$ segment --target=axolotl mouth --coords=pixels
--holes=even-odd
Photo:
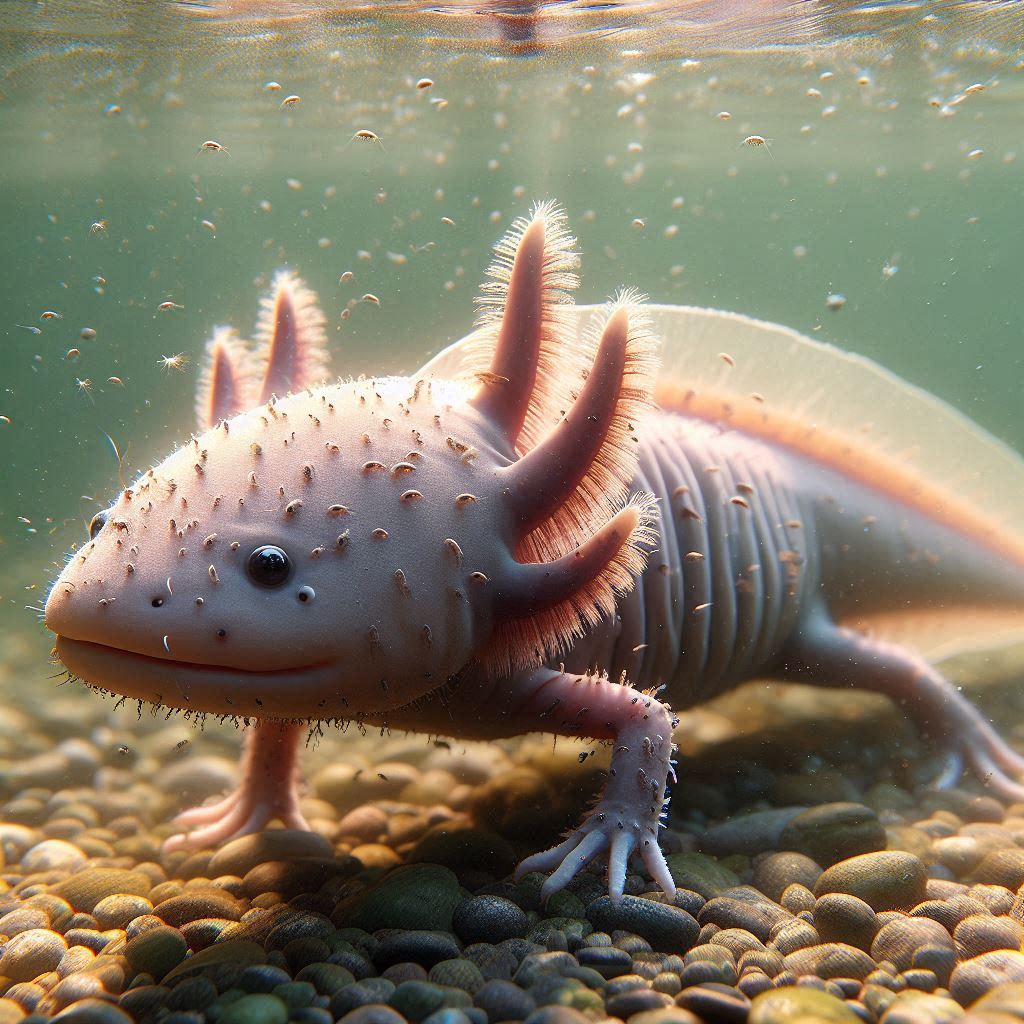
[[[325,662],[266,671],[203,664],[153,657],[98,643],[57,635],[53,656],[73,675],[89,685],[133,700],[217,715],[323,719],[345,719],[382,709],[352,706],[350,696],[342,692],[343,673],[335,662]]]

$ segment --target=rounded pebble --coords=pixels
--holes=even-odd
[[[496,944],[507,939],[525,937],[528,925],[526,913],[512,901],[496,895],[481,895],[464,900],[454,909],[451,926],[462,942],[468,945],[477,942]]]
[[[899,851],[882,851],[864,854],[840,861],[825,870],[812,889],[817,897],[830,893],[844,893],[859,897],[876,911],[908,909],[925,900],[928,877],[925,865],[915,855]]]
[[[42,928],[35,928],[23,931],[15,935],[5,945],[3,954],[0,958],[0,976],[5,976],[15,982],[31,981],[40,975],[56,969],[57,965],[69,947],[63,936]]]

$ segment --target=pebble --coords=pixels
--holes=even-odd
[[[460,948],[455,938],[447,932],[443,931],[403,929],[392,933],[383,938],[373,956],[374,965],[380,970],[401,963],[414,963],[430,968],[444,961],[460,957]]]
[[[348,1012],[338,1020],[338,1024],[409,1024],[403,1016],[388,1006],[376,1004],[368,1004],[356,1008]]]
[[[124,929],[136,918],[153,913],[153,904],[146,897],[120,893],[105,897],[96,904],[93,911],[99,929],[104,930],[116,928]]]
[[[628,931],[640,936],[648,941],[653,949],[668,953],[685,952],[695,944],[699,931],[699,925],[692,915],[680,908],[632,896],[624,895],[619,902],[613,903],[610,897],[602,896],[590,903],[586,909],[587,917],[594,929],[611,933],[616,930]]]
[[[771,900],[779,903],[784,893],[790,885],[799,884],[808,890],[812,889],[822,871],[822,866],[803,853],[787,851],[767,854],[756,861],[754,865],[752,884]]]
[[[983,995],[1002,984],[1024,982],[1024,952],[999,950],[986,953],[958,964],[951,974],[949,988],[951,996],[961,1005],[968,1007]]]
[[[184,936],[178,929],[166,925],[147,930],[129,940],[124,949],[124,954],[136,973],[145,973],[151,975],[155,980],[160,980],[185,959],[188,952],[188,946]]]
[[[927,918],[905,917],[889,921],[880,928],[871,946],[870,953],[876,962],[888,961],[900,972],[906,971],[915,965],[915,955],[919,949],[926,947],[944,949],[954,953],[953,939],[942,925]]]
[[[861,1019],[838,998],[823,991],[808,987],[786,986],[757,995],[751,1002],[748,1024],[861,1024]]]
[[[474,1005],[484,1011],[492,1024],[503,1021],[525,1020],[536,1008],[536,1002],[529,993],[508,980],[493,979],[486,982],[473,996]]]
[[[711,899],[703,906],[697,918],[700,925],[714,924],[723,929],[737,928],[748,932],[766,943],[773,927],[792,920],[792,915],[759,893],[752,890],[743,898],[722,896]]]
[[[47,839],[28,849],[21,858],[21,869],[29,874],[56,870],[72,872],[84,865],[89,858],[76,844],[60,839]]]
[[[107,1000],[98,998],[85,998],[69,1005],[49,1019],[60,1024],[134,1024],[133,1018],[122,1009]]]
[[[240,916],[239,904],[236,900],[221,891],[194,890],[179,896],[174,896],[159,903],[151,911],[167,924],[177,928],[186,923],[203,918],[218,918],[232,920],[238,920]]]
[[[419,1022],[443,1007],[452,1008],[464,1008],[472,1005],[472,1000],[468,993],[456,989],[434,984],[430,982],[413,980],[399,984],[388,1000],[389,1004],[411,1022]]]
[[[43,928],[33,928],[21,932],[15,935],[5,944],[3,954],[0,958],[0,976],[5,976],[15,982],[31,981],[40,975],[55,969],[68,948],[67,942],[63,936]]]
[[[1009,847],[1002,847],[986,854],[965,880],[971,883],[980,883],[998,885],[1014,891],[1024,885],[1024,849]]]
[[[739,876],[712,857],[699,852],[684,852],[667,855],[666,860],[677,887],[695,892],[705,899],[710,899],[740,884]]]
[[[793,817],[782,831],[778,841],[778,848],[803,853],[817,863],[826,867],[855,856],[884,850],[886,846],[886,833],[875,811],[865,805],[849,802],[834,802],[812,807]]]
[[[688,1010],[700,1018],[722,1024],[746,1024],[752,1001],[745,995],[731,986],[710,982],[686,988],[675,998],[676,1005]]]
[[[974,914],[963,919],[954,929],[953,937],[960,960],[968,960],[987,952],[1003,949],[1020,950],[1024,944],[1024,925],[1010,917],[987,914]]]
[[[65,899],[75,910],[91,913],[100,900],[115,894],[146,896],[152,888],[152,882],[145,873],[121,868],[99,868],[83,868],[67,879],[53,886],[49,891]]]
[[[481,895],[464,900],[455,908],[452,918],[452,927],[462,942],[468,945],[477,942],[496,944],[507,939],[525,937],[528,925],[527,914],[512,901],[499,896]]]
[[[821,979],[840,978],[852,978],[863,979],[875,969],[876,964],[868,954],[855,947],[841,943],[823,943],[816,946],[799,950],[784,957],[784,968],[798,977],[804,975],[813,975]]]
[[[217,1016],[218,1024],[286,1024],[289,1017],[289,1009],[283,1000],[272,994],[260,993],[245,995],[231,1003]]]
[[[909,909],[925,899],[928,878],[925,866],[915,855],[900,851],[881,851],[856,856],[839,862],[826,869],[815,884],[813,891],[819,897],[828,893],[844,893],[859,897],[876,911]]]
[[[780,841],[789,823],[805,809],[801,807],[784,807],[757,811],[733,816],[706,829],[698,838],[698,847],[701,852],[717,857],[738,854],[752,855],[768,850],[782,849],[786,850],[797,849]]]
[[[333,849],[329,841],[317,833],[287,829],[271,829],[238,838],[227,843],[211,856],[208,867],[209,877],[228,875],[243,877],[258,864],[268,861],[287,861],[304,857],[332,858]]]
[[[451,929],[454,910],[465,896],[456,876],[451,870],[440,865],[414,864],[396,868],[367,890],[341,902],[335,910],[335,919],[344,921],[347,926],[373,930],[384,928],[399,928],[416,930]]]

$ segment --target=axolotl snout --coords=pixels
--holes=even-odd
[[[966,699],[918,654],[860,626],[902,622],[906,611],[1021,623],[1023,543],[951,491],[907,470],[848,432],[824,430],[761,394],[723,383],[742,349],[772,341],[801,355],[825,350],[781,328],[711,311],[645,305],[628,292],[600,309],[572,306],[576,259],[559,210],[544,203],[499,242],[478,329],[412,376],[312,386],[294,310],[277,302],[274,345],[257,405],[245,411],[228,346],[213,353],[205,419],[226,416],[134,482],[92,523],[90,542],[72,556],[47,599],[46,623],[57,635],[56,655],[72,675],[117,694],[166,706],[266,720],[347,720],[464,738],[491,738],[539,730],[614,741],[606,790],[580,827],[553,849],[528,858],[520,868],[552,870],[544,892],[560,889],[587,861],[608,854],[610,892],[619,895],[633,854],[668,893],[674,885],[657,843],[673,751],[674,705],[691,705],[756,675],[875,689],[896,698],[951,754],[945,783],[955,780],[963,759],[1006,796],[1024,798],[1024,764]],[[934,415],[1020,477],[1020,461],[936,402]],[[225,819],[206,839],[258,828],[268,819],[231,800],[197,823]],[[700,381],[693,353],[681,357],[679,334],[725,340],[715,373]],[[253,792],[265,776],[251,759],[241,788]],[[657,337],[666,345],[660,376]]]

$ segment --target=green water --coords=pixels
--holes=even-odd
[[[883,5],[804,32],[742,31],[742,50],[730,50],[730,36],[661,16],[624,24],[592,14],[575,37],[571,18],[548,44],[508,46],[509,24],[462,10],[465,19],[406,16],[399,4],[349,17],[287,5],[282,18],[213,18],[211,8],[163,4],[13,4],[0,9],[0,266],[0,440],[0,535],[3,629],[42,653],[49,640],[26,606],[39,603],[52,572],[119,484],[113,439],[132,475],[166,453],[193,428],[193,392],[203,345],[216,323],[251,332],[261,291],[276,267],[293,266],[321,296],[338,374],[409,371],[472,324],[473,300],[495,240],[535,199],[552,197],[564,205],[583,252],[581,301],[597,301],[625,284],[662,301],[716,306],[770,319],[867,355],[951,402],[1013,446],[1024,449],[1021,272],[1024,67],[1010,45],[1022,20],[1015,4],[985,22],[973,6]],[[360,302],[343,322],[340,311],[367,292],[381,303]],[[182,371],[159,366],[183,352]],[[846,298],[841,309],[829,310],[830,294]],[[369,129],[379,142],[352,136]]]

